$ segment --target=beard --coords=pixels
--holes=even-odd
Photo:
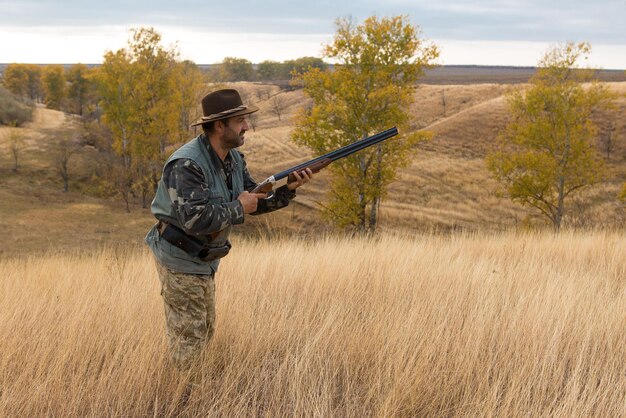
[[[231,149],[239,147],[244,144],[244,135],[245,131],[243,129],[238,133],[228,125],[225,130],[222,138],[222,142],[226,148]]]

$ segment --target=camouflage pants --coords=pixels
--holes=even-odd
[[[158,275],[161,282],[161,294],[164,300],[167,334],[172,360],[175,366],[182,371],[188,370],[194,361],[198,359],[202,349],[214,334],[215,314],[215,284],[213,275],[199,275],[179,273],[169,270],[157,262]]]

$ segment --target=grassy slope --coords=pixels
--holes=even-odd
[[[506,110],[503,95],[511,86],[498,84],[465,85],[421,85],[416,91],[416,101],[412,109],[414,129],[426,129],[435,133],[434,141],[420,146],[410,167],[401,171],[381,209],[380,225],[383,230],[409,229],[414,230],[496,230],[526,224],[527,211],[496,195],[497,186],[485,169],[483,159],[506,122]],[[38,108],[36,122],[20,130],[26,139],[27,155],[20,159],[21,167],[17,173],[12,172],[11,156],[7,141],[8,128],[0,128],[0,228],[8,239],[0,241],[0,256],[22,254],[52,247],[63,249],[91,247],[104,243],[138,244],[153,220],[148,212],[135,205],[128,215],[120,202],[91,198],[75,192],[61,193],[61,181],[54,168],[54,145],[64,130],[74,123],[59,112]],[[258,180],[311,156],[308,150],[294,146],[289,139],[294,113],[305,101],[301,91],[281,93],[277,87],[270,88],[270,94],[279,94],[284,100],[287,112],[279,119],[271,112],[271,101],[256,92],[269,87],[238,82],[237,87],[261,108],[255,132],[250,132],[242,150],[246,155],[252,172]],[[615,136],[620,142],[611,163],[611,181],[590,191],[588,203],[573,204],[571,224],[583,225],[591,218],[595,225],[625,225],[625,209],[614,198],[620,184],[626,177],[626,118],[615,117]],[[254,234],[271,230],[314,234],[329,228],[318,214],[318,202],[322,201],[329,181],[329,172],[323,172],[301,192],[295,204],[288,210],[249,220],[239,233]],[[95,155],[85,148],[70,162],[70,187],[74,190],[88,179],[90,161]],[[617,115],[626,115],[626,98],[618,101]],[[626,83],[612,83],[612,89],[626,93]],[[444,112],[442,101],[444,96],[446,104]]]
[[[497,84],[477,84],[473,85],[422,85],[415,91],[416,100],[411,110],[413,117],[413,128],[431,131],[435,134],[433,141],[420,146],[410,167],[401,170],[398,180],[392,185],[387,199],[381,207],[380,226],[385,230],[409,229],[416,230],[496,230],[524,226],[530,223],[543,224],[543,219],[528,220],[528,211],[497,195],[498,185],[490,177],[484,165],[484,157],[493,147],[497,137],[507,122],[506,104],[503,96],[512,86]],[[598,115],[599,121],[613,120],[616,128],[614,136],[619,140],[609,165],[610,175],[608,183],[596,187],[587,194],[589,203],[573,202],[568,221],[576,226],[626,225],[626,210],[615,198],[626,176],[626,119],[619,116],[626,114],[626,83],[612,83],[611,88],[622,95],[613,114]],[[300,161],[288,139],[291,120],[284,116],[280,122],[272,113],[269,101],[260,101],[262,120],[256,133],[251,134],[248,143],[243,148],[254,171],[266,176],[283,169],[290,164]],[[327,174],[321,174],[313,185],[307,187],[299,201],[310,207],[315,207],[315,202],[323,199],[328,179]],[[304,101],[302,92],[281,93],[291,107],[287,116],[294,116],[294,110]],[[442,103],[443,96],[446,102],[445,113]]]
[[[142,235],[152,222],[147,215],[138,211],[127,214],[120,203],[89,197],[77,192],[62,193],[62,183],[55,167],[55,144],[74,124],[60,112],[38,108],[34,122],[19,130],[24,139],[24,147],[20,152],[18,172],[12,172],[13,161],[6,141],[0,144],[3,148],[0,163],[0,229],[4,238],[0,243],[0,256],[33,253],[54,249],[62,250],[82,248],[96,248],[104,243],[126,246],[130,244],[139,245]],[[87,180],[89,172],[89,159],[95,155],[85,148],[70,160],[70,186]],[[11,128],[0,128],[0,140],[4,139]]]

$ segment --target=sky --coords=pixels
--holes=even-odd
[[[279,61],[305,56],[321,56],[322,46],[332,42],[337,18],[350,17],[359,24],[369,16],[407,15],[411,23],[421,28],[420,37],[440,46],[441,52],[438,65],[485,65],[534,66],[548,49],[559,43],[587,41],[593,46],[588,66],[607,69],[626,69],[626,0],[360,0],[312,0],[304,2],[284,0],[220,0],[98,0],[0,0],[0,63],[101,63],[105,52],[126,47],[130,28],[152,26],[161,34],[164,46],[177,46],[182,58],[201,64],[217,63],[227,56],[245,58],[255,63],[269,59]]]

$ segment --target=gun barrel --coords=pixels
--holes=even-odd
[[[276,181],[283,179],[295,171],[300,171],[320,161],[327,159],[334,161],[352,154],[358,151],[381,142],[398,134],[398,128],[394,127],[350,144],[321,156],[285,170],[273,176]]]

